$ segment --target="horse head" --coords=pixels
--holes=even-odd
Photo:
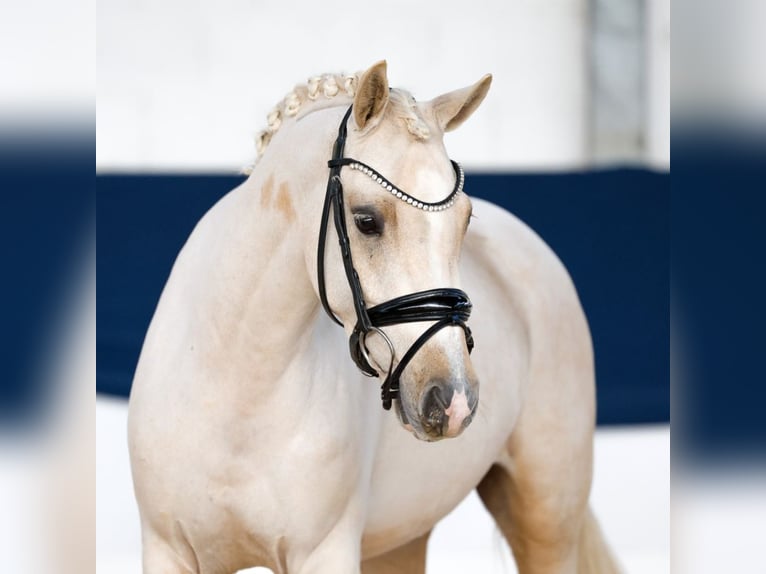
[[[307,140],[309,129],[326,134],[318,158],[308,151],[306,164],[319,169],[322,176],[309,185],[325,198],[322,220],[318,230],[319,205],[311,200],[304,209],[306,260],[316,272],[313,286],[329,315],[346,329],[352,357],[363,372],[383,379],[382,394],[384,409],[393,401],[402,424],[418,438],[429,441],[458,436],[470,423],[477,408],[479,383],[470,359],[472,338],[466,322],[471,309],[468,298],[460,289],[459,260],[472,209],[470,199],[462,192],[463,170],[448,158],[442,136],[462,124],[484,99],[492,79],[488,74],[474,85],[445,94],[427,102],[418,102],[404,90],[389,88],[385,61],[351,78],[345,86],[347,105],[339,112],[337,103],[320,115],[333,121],[318,122],[292,107],[298,123],[304,123],[303,139]],[[296,140],[280,142],[284,154],[295,149]],[[339,82],[331,77],[322,88],[327,98],[327,83],[337,92]],[[331,107],[319,93],[319,107]],[[311,84],[300,93],[311,98]],[[303,179],[313,178],[306,168]]]

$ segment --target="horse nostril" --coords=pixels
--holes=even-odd
[[[434,386],[425,394],[422,411],[423,415],[423,421],[425,425],[434,429],[440,429],[444,420],[446,406],[445,399],[439,386]]]

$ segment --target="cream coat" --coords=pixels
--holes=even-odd
[[[614,567],[586,504],[590,487],[594,404],[593,361],[588,327],[573,284],[559,260],[536,234],[512,215],[484,201],[464,197],[451,210],[428,214],[395,200],[361,174],[344,169],[343,178],[355,262],[370,305],[419,289],[458,285],[471,296],[475,310],[470,320],[477,346],[469,358],[460,328],[442,330],[418,355],[402,377],[403,402],[414,414],[424,385],[437,374],[475,388],[480,404],[471,425],[457,437],[429,443],[418,429],[404,429],[393,412],[381,410],[377,379],[363,378],[348,356],[346,333],[321,312],[316,289],[316,242],[331,146],[341,117],[352,100],[342,89],[334,98],[308,103],[300,113],[283,117],[248,180],[224,197],[201,219],[177,258],[146,336],[130,398],[129,440],[135,490],[142,518],[145,573],[226,573],[258,564],[289,573],[422,572],[427,533],[475,487],[511,544],[521,572],[612,572]],[[403,91],[388,92],[385,63],[378,63],[351,85],[355,113],[346,150],[425,201],[436,201],[451,191],[454,179],[440,135],[466,119],[486,95],[490,79],[423,104],[413,104]],[[333,307],[347,326],[353,325],[353,312],[333,230],[327,244],[328,289]],[[377,244],[355,231],[351,209],[360,202],[372,202],[386,214],[386,229]],[[392,328],[390,334],[400,354],[423,329],[422,325]],[[383,346],[371,341],[374,359],[385,363]],[[464,238],[465,223],[472,208],[474,216]]]

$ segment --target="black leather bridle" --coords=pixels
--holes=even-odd
[[[440,211],[452,205],[456,196],[462,191],[463,173],[457,162],[452,162],[456,177],[455,187],[448,197],[437,203],[422,202],[396,188],[373,169],[355,159],[344,157],[347,123],[353,108],[349,107],[341,122],[333,149],[332,159],[327,163],[330,169],[318,241],[317,258],[318,287],[321,302],[326,312],[336,324],[343,325],[329,306],[326,292],[324,266],[325,246],[330,213],[332,209],[346,276],[351,290],[357,321],[349,340],[350,355],[357,366],[366,376],[377,377],[378,373],[371,364],[365,341],[368,334],[374,332],[380,335],[388,345],[391,357],[387,375],[381,386],[381,397],[384,409],[390,410],[393,399],[399,398],[399,379],[407,365],[422,346],[441,329],[452,326],[460,326],[465,334],[467,347],[470,354],[474,345],[472,334],[466,323],[471,313],[472,305],[466,293],[457,288],[445,288],[426,290],[397,297],[368,309],[366,305],[359,277],[353,265],[349,239],[344,213],[343,189],[340,177],[341,167],[348,166],[364,172],[400,199],[425,211]],[[411,322],[428,322],[435,321],[411,346],[394,369],[395,349],[382,327]]]

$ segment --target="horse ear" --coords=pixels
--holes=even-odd
[[[387,61],[382,60],[370,67],[361,77],[357,87],[353,105],[354,118],[358,128],[362,129],[383,112],[389,99],[389,89],[387,77]]]
[[[492,74],[486,74],[476,83],[471,86],[441,95],[432,101],[432,108],[437,122],[445,132],[453,130],[460,126],[476,109],[486,96],[492,81]]]

